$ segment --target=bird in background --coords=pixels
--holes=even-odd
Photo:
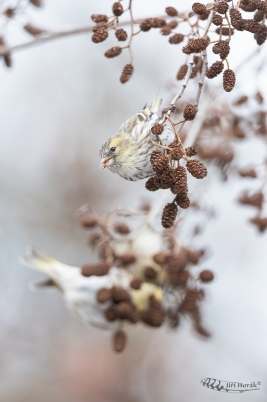
[[[153,175],[154,173],[150,160],[151,153],[157,148],[150,140],[157,141],[157,137],[151,133],[151,127],[162,120],[158,113],[159,108],[162,100],[157,95],[150,107],[146,107],[142,110],[131,117],[119,127],[118,133],[108,139],[103,143],[100,151],[101,163],[101,168],[108,168],[111,172],[120,175],[123,179],[134,181],[147,178]],[[164,130],[160,137],[162,145],[167,146],[171,144],[175,138],[173,131],[165,125]]]

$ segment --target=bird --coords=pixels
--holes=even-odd
[[[142,179],[148,178],[155,174],[152,166],[150,160],[151,153],[157,148],[151,141],[157,142],[159,138],[151,133],[151,127],[162,120],[158,113],[159,108],[162,100],[157,95],[149,107],[145,106],[142,110],[131,117],[122,124],[115,135],[107,139],[102,145],[100,151],[101,163],[100,167],[107,168],[113,173],[117,174],[126,180],[135,181]],[[171,144],[175,139],[175,135],[171,129],[165,125],[164,130],[160,137],[162,145],[167,146]]]

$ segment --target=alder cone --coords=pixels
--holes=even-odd
[[[208,69],[206,74],[207,78],[212,79],[216,77],[222,72],[224,68],[224,64],[220,61],[216,61],[216,62],[212,64],[210,68]]]
[[[113,343],[114,350],[117,352],[121,352],[124,350],[126,343],[127,340],[125,332],[121,330],[118,330],[115,334],[114,336]]]
[[[133,65],[132,64],[128,64],[124,66],[120,79],[120,82],[124,84],[125,83],[130,79],[133,73],[134,69]]]
[[[175,221],[177,215],[178,209],[175,203],[169,203],[164,207],[162,217],[162,226],[166,229],[172,227]]]
[[[121,16],[123,12],[124,12],[123,7],[120,2],[115,2],[112,7],[113,14],[116,16]]]
[[[267,27],[265,26],[260,26],[260,27],[256,33],[255,32],[254,37],[256,41],[259,46],[263,44],[266,41],[267,37]]]
[[[153,170],[157,173],[161,173],[168,164],[168,159],[167,157],[162,155],[162,153],[158,150],[156,150],[152,152],[150,159],[150,161],[153,167]]]
[[[178,11],[173,7],[166,7],[165,11],[167,15],[173,17],[178,15]]]
[[[91,17],[92,20],[96,23],[104,22],[106,23],[108,22],[108,18],[107,15],[101,14],[93,14]]]
[[[212,21],[214,25],[219,26],[222,24],[223,20],[222,16],[221,16],[217,14],[213,16]]]
[[[204,4],[197,2],[192,5],[192,9],[196,14],[201,15],[205,14],[207,11],[206,6]]]
[[[198,147],[196,146],[191,146],[185,149],[186,156],[187,155],[189,157],[195,156],[199,151]]]
[[[145,185],[146,189],[149,191],[156,191],[160,188],[158,186],[155,182],[154,177],[150,177],[147,181]]]
[[[228,69],[224,71],[223,78],[223,87],[226,92],[230,92],[234,88],[236,80],[234,72],[230,69]]]
[[[107,29],[101,28],[103,29],[98,29],[97,32],[95,32],[92,36],[92,40],[94,43],[98,43],[102,42],[107,39],[108,35],[108,33]]]
[[[194,105],[190,105],[190,104],[185,107],[183,115],[184,119],[190,121],[194,119],[197,113],[197,109]]]
[[[218,4],[217,8],[217,12],[220,14],[225,14],[228,10],[229,7],[226,1],[222,1]]]
[[[117,46],[113,47],[109,49],[105,52],[105,56],[108,58],[112,58],[117,56],[121,54],[122,50],[121,48],[122,47]]]
[[[119,41],[126,41],[128,37],[128,36],[127,32],[123,29],[117,29],[115,33],[116,36]]]
[[[184,39],[184,35],[182,34],[177,33],[177,34],[172,35],[169,39],[169,43],[172,44],[177,44],[181,43]]]
[[[183,64],[180,68],[177,74],[177,80],[181,80],[184,79],[188,70],[188,66],[187,64]]]
[[[187,169],[191,175],[198,179],[203,179],[206,175],[207,177],[207,170],[203,163],[197,160],[189,160],[186,165]]]

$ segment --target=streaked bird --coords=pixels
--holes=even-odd
[[[110,171],[119,175],[126,180],[136,181],[140,179],[148,178],[154,174],[152,166],[150,162],[150,156],[153,150],[158,147],[152,144],[151,139],[157,142],[157,138],[151,132],[151,127],[161,120],[158,111],[161,101],[157,96],[152,103],[150,107],[146,107],[142,110],[134,115],[123,123],[119,129],[117,134],[109,138],[103,143],[100,151],[101,163],[102,168],[108,168]],[[174,133],[170,128],[165,126],[163,133],[159,136],[163,145],[168,146],[174,141]]]

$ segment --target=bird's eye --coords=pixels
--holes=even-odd
[[[110,151],[114,152],[116,149],[116,147],[112,147],[111,146]]]

